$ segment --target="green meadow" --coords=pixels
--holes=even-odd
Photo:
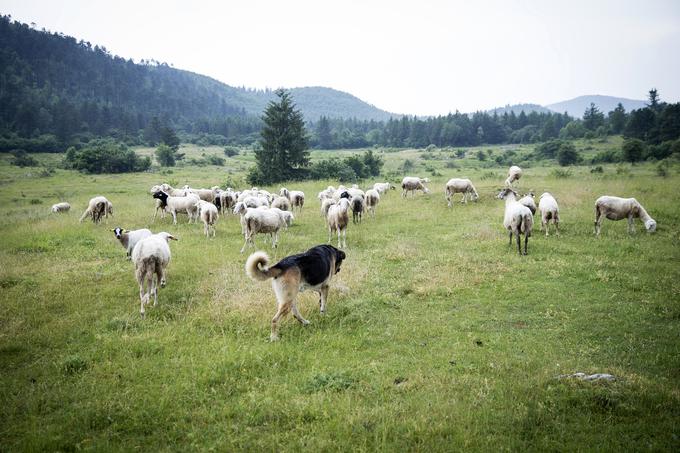
[[[43,170],[58,163],[61,155],[37,154],[43,168],[11,167],[8,155],[0,160],[0,451],[416,451],[497,450],[532,451],[679,451],[680,439],[680,165],[670,165],[667,177],[658,176],[656,164],[603,165],[603,173],[591,173],[591,166],[570,167],[566,173],[549,161],[525,168],[519,191],[552,192],[561,207],[561,237],[542,235],[538,213],[527,256],[519,257],[502,226],[504,203],[495,198],[508,168],[475,159],[476,148],[455,160],[445,151],[399,150],[384,153],[386,178],[360,182],[363,189],[386,179],[398,184],[405,159],[414,164],[410,174],[430,178],[431,193],[402,199],[399,188],[382,197],[376,216],[348,228],[345,264],[332,283],[326,315],[320,317],[316,292],[299,295],[300,312],[312,323],[304,328],[290,316],[281,323],[279,343],[267,341],[276,301],[269,283],[253,282],[245,276],[243,246],[238,216],[220,216],[215,239],[206,239],[201,224],[187,224],[185,215],[173,226],[170,215],[152,222],[154,203],[148,188],[165,181],[174,186],[247,188],[244,175],[253,163],[252,150],[226,160],[225,167],[189,165],[137,174],[88,175],[66,170]],[[176,234],[165,288],[159,290],[159,302],[141,319],[133,265],[109,229],[119,226]],[[281,186],[306,192],[306,206],[273,251],[260,235],[254,240],[274,261],[328,241],[316,194],[339,181],[289,182],[265,189],[277,192]],[[659,225],[656,234],[647,234],[638,220],[635,234],[628,235],[626,222],[604,221],[600,238],[593,236],[594,199],[604,194],[638,198]],[[447,208],[443,188],[450,177],[470,177],[480,193],[479,202]],[[78,221],[90,197],[103,194],[114,204],[114,216],[98,225]],[[617,380],[588,382],[558,376],[577,372],[613,374]],[[220,148],[183,147],[188,156],[223,153]],[[64,200],[73,205],[69,214],[50,214],[51,204]],[[313,151],[313,160],[337,154]],[[498,154],[508,147],[480,147]]]

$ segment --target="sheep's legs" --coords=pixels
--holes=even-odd
[[[176,217],[176,213],[173,209],[173,211],[171,211],[173,218],[173,225],[176,225],[177,223]]]
[[[519,254],[522,255],[521,246],[521,237],[519,231],[518,231],[516,235],[516,237],[518,249]],[[526,234],[525,237],[526,239]]]
[[[554,218],[553,222],[555,226],[556,230],[556,235],[558,236],[560,235],[559,230],[559,222],[555,219]]]
[[[634,219],[631,214],[628,217],[628,230],[629,234],[631,234],[635,233],[634,220]]]
[[[152,274],[149,279],[150,293],[153,294],[154,300],[154,304],[152,305],[156,306],[157,304],[157,299],[158,281],[160,280],[160,276],[157,275],[155,276]]]
[[[528,243],[528,235],[525,234],[524,247],[524,255],[528,255],[528,249],[527,251]]]
[[[600,235],[601,219],[601,212],[596,207],[595,216],[595,223],[594,221],[595,229],[595,233],[598,237]]]
[[[336,229],[337,233],[338,243],[338,248],[342,248],[341,243],[341,230],[338,226]]]
[[[511,230],[509,233],[509,245],[507,246],[511,247],[512,245],[512,238],[513,234]]]

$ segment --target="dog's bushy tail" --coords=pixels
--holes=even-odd
[[[246,262],[245,269],[246,273],[251,279],[256,280],[263,281],[277,276],[281,273],[280,269],[270,269],[268,266],[270,261],[268,255],[262,251],[257,251],[250,255]]]

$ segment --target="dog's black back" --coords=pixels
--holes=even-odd
[[[329,278],[331,271],[331,266],[335,265],[334,274],[340,271],[340,265],[346,256],[344,252],[330,245],[320,245],[314,247],[303,253],[286,257],[270,268],[273,269],[277,268],[284,272],[291,267],[299,267],[302,278],[308,285],[313,286],[320,284]]]

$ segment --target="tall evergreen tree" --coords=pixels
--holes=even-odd
[[[256,150],[257,174],[251,173],[250,181],[262,184],[269,184],[291,179],[302,176],[300,170],[309,165],[309,152],[303,115],[296,107],[289,92],[283,89],[278,89],[274,92],[279,99],[270,102],[265,110],[262,118],[264,125],[261,133],[260,148]]]
[[[608,115],[609,123],[611,130],[613,134],[618,134],[622,133],[625,126],[627,118],[625,109],[621,103],[618,103],[617,107],[612,111],[610,111]]]
[[[595,104],[591,102],[590,106],[585,111],[583,117],[583,125],[589,130],[593,131],[604,124],[604,115]]]
[[[327,117],[321,116],[317,125],[317,131],[316,129],[320,149],[330,149],[332,141],[331,129],[329,121]]]
[[[648,96],[649,102],[648,107],[654,111],[658,111],[660,107],[660,105],[658,91],[655,87],[649,91]]]

